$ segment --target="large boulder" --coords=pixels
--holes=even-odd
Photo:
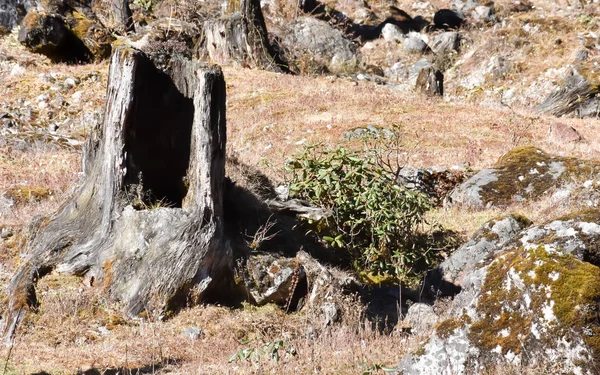
[[[98,23],[84,14],[73,9],[64,15],[42,11],[32,10],[26,15],[21,24],[18,38],[21,43],[33,52],[43,54],[53,61],[73,63],[96,61],[109,57],[111,50],[111,42],[115,39]]]
[[[590,253],[599,254],[596,244],[600,239],[600,211],[596,209],[572,215],[541,226],[531,227],[521,232],[516,240],[504,246],[499,244],[490,254],[495,254],[478,264],[462,278],[461,291],[453,300],[448,317],[437,325],[432,335],[411,354],[404,357],[397,368],[401,374],[446,373],[477,374],[498,368],[533,369],[545,373],[597,374],[600,355],[600,277],[599,258],[590,257]]]
[[[509,214],[509,215],[488,221],[474,234],[470,240],[461,246],[436,268],[427,273],[422,284],[422,291],[431,298],[453,296],[460,292],[464,277],[472,272],[483,262],[494,256],[516,237],[519,232],[531,225],[530,221],[521,215]]]
[[[353,72],[357,69],[359,62],[359,58],[356,47],[350,40],[346,39],[342,33],[325,22],[309,17],[301,17],[295,22],[289,26],[288,30],[283,33],[281,43],[284,48],[287,52],[287,57],[291,65],[295,65],[301,69],[316,70],[320,68],[333,73],[349,73]]]
[[[493,168],[482,170],[457,187],[451,195],[452,203],[478,208],[493,206],[506,206],[513,202],[528,199],[537,199],[552,190],[580,180],[582,184],[588,177],[600,172],[600,164],[568,157],[552,156],[539,149],[529,146],[515,148],[500,158]]]

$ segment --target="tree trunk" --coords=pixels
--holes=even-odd
[[[110,68],[104,124],[92,130],[84,159],[85,179],[71,199],[39,228],[26,245],[26,259],[11,281],[9,288],[9,304],[4,329],[5,337],[9,339],[28,308],[37,304],[35,286],[38,279],[53,271],[82,276],[88,285],[101,287],[109,296],[124,303],[126,313],[132,317],[141,313],[163,313],[183,305],[197,303],[232,270],[232,252],[223,230],[223,191],[226,135],[225,120],[225,83],[220,67],[173,59],[166,72],[156,68],[151,59],[141,52],[128,48],[120,48],[113,55]]]
[[[134,28],[132,12],[129,6],[129,0],[111,0],[111,12],[113,17],[113,21],[116,25],[119,32],[127,33],[130,32],[135,32]]]
[[[237,63],[246,66],[278,72],[287,71],[285,65],[276,54],[269,41],[266,27],[259,0],[239,0],[239,11],[233,3],[235,13],[226,19],[208,20],[204,23],[204,47],[201,54],[206,55],[214,62],[220,64]]]

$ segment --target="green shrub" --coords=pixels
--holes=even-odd
[[[429,264],[433,258],[433,254],[416,245],[415,238],[424,223],[424,214],[431,209],[429,198],[423,193],[405,188],[396,183],[396,170],[389,168],[390,164],[382,162],[380,150],[372,150],[360,153],[341,147],[324,150],[317,146],[307,146],[303,152],[288,164],[288,170],[291,174],[290,195],[307,200],[314,204],[331,210],[332,215],[321,223],[315,223],[314,227],[319,236],[331,246],[345,249],[350,255],[356,270],[399,277],[414,276],[414,264]]]

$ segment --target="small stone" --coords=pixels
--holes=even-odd
[[[485,6],[481,5],[476,7],[471,13],[471,17],[477,22],[485,22],[487,23],[492,22],[496,22],[497,18],[493,7]]]
[[[403,41],[404,39],[404,33],[403,35],[401,28],[396,25],[389,23],[387,23],[383,28],[381,32],[381,34],[385,41],[390,42],[395,42],[399,43]]]
[[[418,33],[410,32],[403,42],[403,49],[410,53],[426,53],[429,49],[427,43],[423,40],[422,36]]]
[[[409,307],[407,314],[404,320],[408,325],[411,329],[412,333],[417,334],[422,334],[426,333],[432,329],[438,323],[439,317],[435,313],[432,307],[426,304],[422,303],[415,303]]]
[[[574,128],[566,124],[558,122],[555,122],[550,125],[548,132],[548,140],[554,143],[559,144],[577,143],[583,140],[583,138],[579,132]]]
[[[11,69],[10,76],[15,77],[20,77],[24,75],[26,71],[26,69],[17,64]]]
[[[186,328],[182,331],[182,335],[190,339],[191,340],[196,340],[200,337],[202,333],[201,329],[194,327],[190,327],[192,326]]]
[[[65,87],[71,88],[76,86],[80,83],[79,79],[68,77],[70,78],[65,79],[64,83]]]
[[[12,236],[13,236],[13,229],[9,227],[6,227],[1,229],[0,232],[0,239],[2,239],[4,240]]]
[[[321,307],[322,310],[325,315],[324,322],[324,327],[325,327],[334,323],[338,321],[339,319],[339,308],[335,303],[331,302],[325,302]]]

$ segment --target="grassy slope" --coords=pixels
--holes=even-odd
[[[311,317],[303,313],[286,316],[269,307],[260,309],[248,308],[232,311],[222,307],[198,307],[184,312],[168,322],[123,321],[116,306],[110,306],[93,290],[86,289],[75,278],[51,277],[41,283],[42,308],[23,325],[8,364],[18,375],[43,370],[53,373],[73,373],[78,370],[126,367],[130,369],[145,368],[150,372],[192,374],[241,374],[288,373],[357,374],[365,365],[396,363],[416,338],[408,339],[398,332],[387,337],[360,326],[356,312],[361,309],[350,301],[346,307],[346,322],[313,339]],[[301,147],[300,143],[322,142],[328,145],[338,145],[345,130],[369,124],[385,127],[395,124],[402,125],[410,166],[440,166],[467,165],[474,169],[487,168],[513,146],[528,144],[538,146],[550,153],[566,154],[587,159],[599,159],[598,120],[559,119],[577,128],[586,139],[584,143],[562,145],[549,142],[545,135],[554,118],[541,116],[525,108],[517,108],[517,114],[508,109],[481,107],[472,99],[459,104],[391,91],[368,82],[354,82],[344,78],[289,76],[229,67],[224,69],[228,87],[228,150],[239,154],[245,162],[257,166],[276,181],[284,180],[283,163]],[[79,180],[79,151],[52,147],[40,143],[24,150],[7,144],[0,148],[0,193],[16,183],[44,187],[53,191],[52,198],[39,202],[26,202],[0,218],[0,226],[19,227],[29,222],[34,214],[51,213],[64,200],[70,187]],[[90,107],[102,106],[107,70],[107,64],[79,67],[50,64],[15,45],[13,37],[4,37],[0,42],[0,54],[13,56],[13,60],[0,62],[0,101],[32,100],[51,88],[38,77],[40,73],[56,72],[83,78],[90,72],[99,72],[99,81],[85,81],[78,89],[84,91]],[[296,357],[283,356],[279,363],[265,359],[255,362],[227,363],[229,356],[241,348],[260,347],[258,337],[268,342],[282,339],[299,352]],[[476,212],[455,209],[435,211],[431,216],[450,228],[469,234],[486,220],[503,212],[498,209]],[[549,201],[512,207],[539,221],[558,214],[557,210],[569,211],[569,204],[559,207]],[[541,73],[531,61],[553,55],[546,49],[538,46],[522,68],[523,80],[532,79]],[[3,264],[0,278],[5,284],[18,259],[14,251],[1,245]],[[187,326],[199,327],[204,332],[198,340],[185,339],[180,331]],[[542,2],[545,8],[527,17],[539,17],[550,11],[560,12],[560,2]],[[16,61],[28,69],[23,77],[11,77],[8,73]],[[561,67],[567,57],[543,62],[538,68]],[[82,140],[85,130],[75,127],[65,134]],[[557,35],[568,41],[576,37],[571,32],[556,30]],[[109,335],[103,335],[98,327],[110,327]],[[3,348],[0,358],[6,358],[9,349]],[[245,339],[256,339],[249,344],[239,344]],[[447,2],[431,2],[444,7]]]

